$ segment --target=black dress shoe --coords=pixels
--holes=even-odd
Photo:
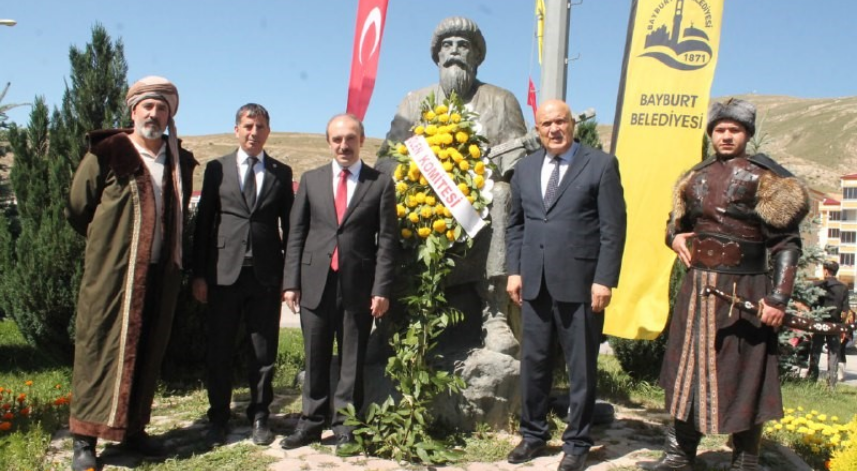
[[[206,433],[205,439],[208,447],[213,448],[226,445],[227,441],[228,429],[225,424],[212,423]]]
[[[321,436],[320,433],[312,433],[303,429],[297,429],[295,432],[281,440],[280,444],[283,449],[293,449],[302,447],[321,440]]]
[[[167,456],[168,452],[167,448],[160,441],[153,438],[144,431],[141,431],[129,436],[119,445],[126,450],[138,453],[146,457],[153,458],[162,458]]]
[[[577,455],[569,454],[565,453],[558,467],[558,471],[583,471],[586,467],[586,460],[588,453],[584,453]]]
[[[72,471],[86,471],[92,469],[98,469],[98,465],[95,448],[97,439],[94,437],[79,435],[73,435],[73,446]]]
[[[252,442],[257,445],[268,446],[274,441],[274,435],[268,426],[267,419],[263,418],[254,420],[252,434]]]
[[[523,438],[518,445],[510,452],[507,458],[507,461],[512,464],[520,464],[531,460],[537,456],[545,447],[545,442],[529,442]]]

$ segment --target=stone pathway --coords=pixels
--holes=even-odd
[[[328,431],[323,435],[321,444],[286,451],[279,448],[278,441],[295,426],[297,418],[294,414],[274,418],[271,423],[278,437],[270,447],[256,447],[249,443],[250,427],[246,424],[233,427],[228,438],[228,447],[245,446],[251,453],[255,450],[276,460],[268,469],[272,471],[328,471],[332,469],[347,471],[439,470],[450,471],[499,471],[556,469],[562,456],[560,442],[551,442],[546,454],[526,464],[512,465],[504,461],[484,463],[478,462],[451,465],[437,468],[398,463],[393,461],[361,456],[342,458],[333,455],[333,435]],[[663,423],[669,419],[664,413],[617,407],[617,419],[612,424],[595,427],[593,431],[596,444],[590,452],[587,469],[591,471],[624,470],[636,470],[638,463],[655,461],[659,455],[663,441]],[[176,452],[178,461],[206,451],[199,447],[207,427],[204,421],[197,421],[173,430],[163,436],[168,446]],[[789,450],[770,441],[763,446],[762,469],[768,471],[797,470],[811,470]],[[731,452],[725,445],[726,436],[708,438],[702,442],[699,460],[705,464],[697,469],[724,470],[729,467]],[[128,455],[111,445],[99,445],[99,453],[105,463],[104,471],[114,471],[135,468],[141,464],[141,458]],[[55,464],[57,470],[67,469],[71,458],[70,437],[66,429],[53,436],[49,461]],[[507,440],[509,450],[517,442],[518,438],[502,431],[496,435],[496,440]],[[154,426],[164,425],[165,417],[158,417]],[[194,469],[190,466],[170,469]]]

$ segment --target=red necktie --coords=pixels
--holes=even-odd
[[[340,176],[335,199],[335,208],[338,224],[341,224],[342,221],[347,208],[347,201],[348,195],[347,186],[347,182],[350,172],[348,169],[343,169],[340,174]],[[334,250],[331,260],[331,267],[333,271],[338,271],[339,267],[338,254],[338,243]]]

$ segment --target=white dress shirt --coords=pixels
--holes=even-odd
[[[554,156],[546,152],[543,161],[541,172],[541,193],[544,198],[545,193],[546,193],[549,180],[555,165],[553,160]],[[566,173],[579,146],[578,142],[574,142],[571,148],[559,156],[560,160],[560,164],[558,185],[561,183]]]
[[[237,159],[239,182],[239,187],[243,193],[244,180],[249,162],[249,155],[240,147],[237,152]],[[261,191],[264,180],[264,164],[265,152],[263,151],[257,156],[258,162],[255,164],[253,169],[256,181],[256,192],[257,200]]]
[[[362,161],[358,160],[348,168],[350,174],[346,182],[347,192],[347,208],[350,203],[359,179],[359,174],[362,168]],[[332,162],[333,175],[332,184],[334,199],[335,202],[338,189],[340,177],[340,174],[344,167],[343,168],[335,158]]]

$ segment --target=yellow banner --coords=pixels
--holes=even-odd
[[[605,321],[605,334],[626,338],[653,339],[663,330],[668,316],[668,292],[669,276],[675,255],[664,243],[665,227],[671,205],[673,185],[681,173],[700,161],[707,109],[719,48],[723,0],[634,0],[632,8],[611,150],[619,157],[628,214],[627,237],[620,280]]]

